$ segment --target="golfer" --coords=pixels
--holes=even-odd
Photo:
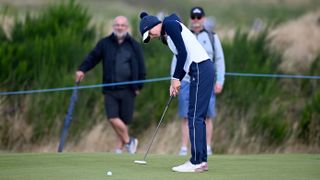
[[[140,30],[143,42],[147,43],[154,38],[160,38],[165,45],[166,43],[177,59],[177,64],[171,79],[170,96],[176,96],[179,92],[181,84],[180,82],[187,73],[190,77],[190,87],[188,113],[189,135],[191,147],[191,158],[186,163],[172,168],[173,171],[180,172],[202,172],[208,170],[207,158],[206,127],[205,120],[211,94],[213,90],[214,78],[214,66],[207,53],[200,43],[188,28],[180,22],[180,20],[176,14],[172,14],[164,19],[162,23],[156,16],[149,15],[145,12],[140,13]]]

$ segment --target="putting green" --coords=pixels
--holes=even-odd
[[[188,158],[171,155],[149,155],[147,158],[147,165],[134,164],[134,160],[142,160],[143,154],[133,155],[125,154],[119,155],[108,153],[7,153],[0,153],[0,179],[9,180],[13,179],[34,180],[69,180],[73,179],[77,180],[84,179],[88,180],[97,179],[124,179],[135,180],[148,179],[155,180],[159,179],[189,180],[196,179],[225,180],[229,179],[246,180],[272,180],[270,179],[289,180],[312,180],[320,179],[320,155],[298,154],[257,155],[214,155],[209,158],[209,171],[202,173],[176,173],[171,171],[171,167],[184,162]],[[106,176],[107,171],[112,171],[112,176]]]

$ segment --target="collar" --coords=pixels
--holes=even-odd
[[[200,32],[197,33],[192,30],[189,30],[194,34],[199,34],[203,32],[207,32],[206,31],[204,27]]]
[[[164,23],[162,23],[162,26],[160,35],[160,39],[163,44],[168,45],[166,37],[166,33],[164,29]]]
[[[163,36],[166,34],[165,29],[164,31],[165,26],[163,22],[162,24],[161,31],[160,35]]]

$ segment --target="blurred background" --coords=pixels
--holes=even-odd
[[[65,1],[43,0],[0,0],[0,91],[9,91],[43,89],[73,86],[75,70],[99,39],[111,33],[111,21],[115,16],[124,15],[130,19],[131,33],[139,42],[141,38],[138,29],[138,14],[143,11],[158,15],[167,15],[172,12],[176,12],[181,16],[184,23],[188,24],[190,9],[195,6],[202,6],[207,14],[213,21],[213,30],[219,35],[224,49],[227,72],[275,74],[288,74],[320,76],[320,1],[316,0],[200,0],[139,0],[87,0]],[[320,79],[290,79],[226,76],[225,84],[223,93],[217,96],[217,116],[214,122],[214,152],[219,154],[276,153],[291,152],[320,153]],[[59,137],[72,91],[22,95],[0,95],[0,152],[55,152],[59,142]],[[103,98],[100,88],[80,90],[65,150],[84,152],[104,152],[113,151],[115,134],[106,120],[103,105]],[[168,98],[169,81],[146,83],[143,90],[137,98],[133,124],[130,131],[140,139],[139,152],[144,152]],[[177,115],[177,101],[173,102],[151,150],[153,153],[168,154],[176,154],[180,147],[180,121]],[[143,48],[147,67],[147,78],[168,77],[172,55],[170,51],[158,42],[152,42],[149,48]],[[96,68],[88,74],[82,85],[101,84],[101,68]]]

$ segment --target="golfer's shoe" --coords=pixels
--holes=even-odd
[[[208,171],[208,163],[206,162],[202,162],[201,164],[203,171]]]
[[[187,148],[181,147],[180,151],[179,152],[179,156],[186,156],[188,152]]]
[[[207,155],[209,155],[209,156],[213,154],[211,147],[208,148],[207,146]]]
[[[133,154],[135,154],[137,149],[138,143],[138,142],[137,138],[130,137],[129,143],[127,145],[126,143],[126,148],[128,152],[128,153]]]
[[[179,166],[174,167],[171,169],[175,172],[202,172],[204,171],[202,167],[202,166],[201,162],[200,164],[193,164],[189,161],[187,161],[187,162]]]
[[[115,150],[115,154],[122,154],[122,149],[116,148]]]

